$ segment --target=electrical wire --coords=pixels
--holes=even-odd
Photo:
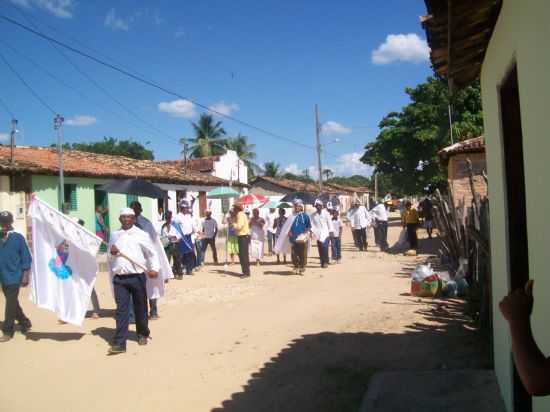
[[[40,96],[25,80],[13,67],[4,56],[0,51],[0,60],[2,60],[10,70],[25,86],[36,99],[48,110],[54,115],[58,113],[44,100]]]
[[[308,145],[275,133],[261,127],[256,126],[250,123],[220,112],[213,109],[199,102],[184,96],[177,92],[171,90],[165,87],[103,60],[63,42],[31,28],[4,15],[0,15],[0,18],[11,24],[19,27],[41,38],[54,43],[70,51],[95,62],[96,63],[111,69],[135,80],[172,96],[189,101],[204,110],[267,135],[277,139],[282,140],[309,149],[315,150],[314,146]]]
[[[0,104],[12,119],[16,118],[15,117],[15,116],[11,110],[10,110],[8,105],[4,102],[2,98],[0,96]]]
[[[179,144],[181,142],[177,138],[165,132],[149,122],[140,117],[138,114],[128,107],[118,99],[104,87],[100,84],[80,67],[54,43],[50,41],[48,41],[51,47],[55,49],[76,71],[110,99],[113,101],[132,117],[147,127],[147,128],[172,140]],[[12,4],[17,11],[23,16],[28,23],[38,29],[38,25],[34,22],[18,7]],[[94,102],[90,98],[86,96],[81,92],[61,81],[66,87],[69,87],[88,100]],[[36,62],[32,61],[31,57],[24,56],[36,66],[40,66]],[[51,77],[55,77],[45,69],[41,68]],[[11,48],[16,53],[21,54],[10,46],[5,44],[6,46]]]

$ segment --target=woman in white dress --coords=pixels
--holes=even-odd
[[[263,258],[263,254],[265,235],[264,226],[265,228],[265,220],[259,216],[259,211],[256,207],[252,212],[252,216],[249,221],[250,229],[250,237],[251,241],[250,246],[250,252],[251,258],[256,260],[258,266]]]

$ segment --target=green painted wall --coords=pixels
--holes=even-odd
[[[547,318],[550,313],[550,271],[547,258],[550,241],[550,227],[548,219],[550,208],[550,193],[547,189],[550,178],[548,120],[550,93],[550,53],[547,42],[550,37],[550,25],[547,20],[550,15],[550,3],[546,0],[505,0],[483,64],[481,76],[489,182],[489,193],[491,201],[491,243],[493,287],[495,369],[508,410],[512,412],[511,342],[507,325],[498,309],[498,303],[509,290],[508,259],[506,255],[507,245],[506,203],[498,88],[513,64],[517,63],[521,110],[525,168],[530,275],[535,281],[535,305],[532,319],[534,334],[543,351],[550,357],[550,329],[547,325]],[[550,411],[550,397],[533,398],[533,412]]]
[[[107,180],[103,179],[69,177],[65,177],[65,184],[76,184],[77,210],[67,212],[70,215],[84,220],[86,228],[95,233],[95,197],[94,186],[104,184]],[[39,198],[55,208],[58,208],[58,176],[46,176],[36,175],[32,177],[32,190]],[[108,196],[109,220],[111,230],[117,230],[120,226],[118,219],[119,213],[121,209],[127,206],[127,202],[126,195],[109,193]],[[144,197],[139,197],[139,200],[143,207],[144,211],[144,216],[151,219],[152,204],[156,204],[156,200]]]

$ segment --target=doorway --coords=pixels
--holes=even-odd
[[[528,238],[524,165],[520,102],[517,72],[517,66],[514,66],[502,83],[500,90],[500,107],[506,187],[507,231],[508,244],[509,280],[510,290],[522,288],[529,279]],[[532,399],[525,389],[514,364],[513,369],[513,381],[514,411],[532,412]]]
[[[105,241],[109,241],[110,227],[109,217],[108,200],[108,196],[107,192],[98,189],[99,185],[94,185],[94,229],[97,235],[99,230],[103,233],[103,237]],[[101,206],[102,212],[101,216],[104,224],[107,230],[105,231],[101,230],[96,212],[98,206]],[[105,244],[101,244],[100,251],[105,252],[106,248]]]

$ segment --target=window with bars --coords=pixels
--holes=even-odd
[[[73,211],[77,210],[78,206],[77,201],[77,195],[76,184],[64,184],[64,206],[66,210]]]

